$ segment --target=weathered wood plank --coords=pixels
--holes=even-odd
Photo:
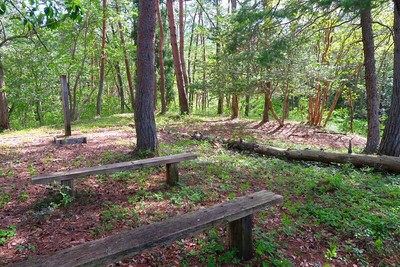
[[[253,215],[249,215],[247,216],[229,223],[229,238],[230,242],[229,243],[231,248],[237,248],[238,252],[238,259],[248,260],[253,257],[252,234],[252,219]]]
[[[104,266],[122,259],[131,257],[145,250],[171,243],[176,240],[187,236],[219,225],[237,220],[274,205],[282,203],[284,197],[264,190],[247,196],[240,197],[214,206],[189,213],[173,217],[164,221],[155,223],[124,232],[101,239],[93,241],[61,251],[49,256],[44,256],[35,258],[29,261],[17,263],[11,266],[27,267],[52,266],[64,267],[85,266]]]
[[[69,188],[68,192],[70,193],[68,194],[74,195],[75,193],[75,185],[74,180],[63,180],[62,182],[61,180],[61,185],[64,186],[68,187]]]
[[[84,177],[90,175],[106,174],[120,171],[133,170],[145,167],[157,166],[159,165],[175,163],[186,160],[189,160],[197,158],[197,155],[192,153],[182,153],[184,154],[173,155],[146,159],[134,161],[111,164],[86,168],[82,168],[68,171],[53,173],[37,176],[32,177],[31,180],[33,184],[45,184],[49,183],[53,181],[58,181],[74,179]]]
[[[54,137],[54,143],[58,145],[73,144],[80,144],[87,143],[87,138],[85,137],[66,138],[60,138]]]
[[[179,176],[178,163],[174,163],[172,164],[166,164],[166,173],[167,171],[166,179],[166,183],[171,186],[176,186],[179,181]]]
[[[66,75],[61,75],[60,80],[61,78],[62,92],[62,100],[63,104],[64,120],[65,132],[65,136],[71,136],[71,117],[70,115],[69,104],[68,89]]]

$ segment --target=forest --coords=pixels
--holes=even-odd
[[[90,0],[0,0],[0,265],[21,266],[62,266],[103,266],[200,266],[400,266],[400,1],[374,0]],[[237,218],[240,211],[209,223],[212,227],[196,224],[197,230],[176,229],[189,235],[169,234],[168,222],[182,222],[186,219],[231,203],[242,203],[246,197],[266,191],[272,192],[282,202],[264,203],[262,208],[247,207],[252,212]],[[101,247],[126,233],[135,237],[152,229],[159,227],[162,236],[151,237],[134,252],[128,240],[103,252]],[[251,257],[244,252],[249,243]],[[244,237],[249,227],[251,239]]]

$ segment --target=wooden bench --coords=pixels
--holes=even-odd
[[[85,177],[91,175],[106,174],[123,171],[140,169],[140,168],[163,165],[166,164],[166,181],[168,185],[176,185],[179,180],[178,163],[182,161],[189,160],[197,158],[197,155],[192,153],[182,153],[184,154],[179,154],[132,161],[105,165],[78,169],[53,173],[36,176],[32,177],[31,180],[33,184],[47,184],[56,181],[60,181],[64,185],[69,186],[72,192],[74,191],[74,179]]]
[[[190,235],[225,223],[229,223],[230,238],[230,244],[231,248],[237,248],[239,257],[244,260],[248,260],[252,258],[253,251],[252,244],[252,214],[282,202],[284,200],[282,196],[264,190],[247,196],[240,197],[226,202],[185,214],[176,216],[163,221],[143,226],[132,230],[119,233],[102,239],[92,241],[65,250],[59,251],[54,254],[47,256],[39,256],[24,262],[15,263],[10,266],[27,267],[52,266],[63,267],[86,266],[104,266],[133,256],[149,249],[172,243],[174,241],[186,237]]]

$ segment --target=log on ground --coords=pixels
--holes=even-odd
[[[285,149],[268,146],[264,146],[256,143],[249,142],[242,140],[237,141],[215,137],[205,136],[198,132],[196,132],[192,137],[193,139],[214,142],[219,142],[225,144],[230,149],[235,149],[259,154],[269,156],[271,156],[293,160],[313,161],[327,163],[350,163],[358,167],[371,167],[380,170],[384,170],[396,173],[400,173],[400,157],[395,157],[380,155],[349,154],[347,153],[332,152],[320,150],[299,150]]]

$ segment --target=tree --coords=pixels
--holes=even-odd
[[[165,77],[164,56],[163,50],[164,44],[164,37],[165,37],[163,24],[161,14],[159,3],[159,0],[155,0],[156,6],[157,18],[158,22],[160,35],[159,39],[158,48],[158,58],[159,62],[160,80],[161,103],[161,114],[165,114],[167,110],[166,95],[166,81]]]
[[[127,78],[128,82],[129,90],[131,97],[131,103],[132,109],[134,112],[135,108],[134,89],[133,83],[132,80],[130,68],[128,56],[126,49],[125,39],[124,36],[123,27],[120,19],[119,21],[117,22],[120,35],[121,47],[122,45],[123,52]],[[115,8],[118,16],[119,12],[119,6],[117,2],[115,4]]]
[[[21,5],[12,1],[2,1],[0,4],[0,13],[2,28],[2,38],[0,41],[0,48],[5,45],[18,39],[24,39],[35,36],[41,45],[47,49],[40,37],[37,31],[36,27],[43,27],[53,29],[57,27],[63,19],[69,17],[73,19],[82,20],[82,11],[79,3],[72,3],[69,1],[64,1],[61,3],[52,3],[52,1],[31,1],[29,6],[25,1],[23,5]],[[3,63],[0,58],[0,130],[9,129],[10,125],[8,105],[7,97],[4,86],[5,82],[4,77]],[[8,36],[8,34],[14,30],[15,22],[19,24],[19,31],[14,35]],[[66,10],[65,15],[57,11],[61,9]],[[63,4],[63,8],[58,7],[59,4]],[[6,13],[9,13],[9,17],[5,18]],[[21,25],[20,21],[22,21],[22,30]],[[7,21],[5,24],[4,19]]]
[[[3,65],[0,57],[0,131],[7,129],[10,129],[9,119],[8,104],[6,94],[3,88],[4,88],[4,78]]]
[[[400,155],[400,89],[400,0],[395,0],[394,3],[394,54],[393,77],[393,83],[391,105],[382,140],[379,150],[379,153],[385,155],[399,157]]]
[[[232,96],[231,117],[231,119],[235,119],[238,118],[239,108],[239,100],[238,95],[237,93],[233,93]],[[237,3],[236,0],[233,0],[231,1],[232,13],[235,13],[237,7]]]
[[[376,152],[379,146],[380,137],[379,122],[379,103],[377,91],[377,83],[376,74],[374,44],[374,40],[372,27],[371,6],[366,6],[361,11],[361,20],[362,36],[364,56],[365,78],[366,89],[367,95],[367,117],[368,121],[367,142],[364,152],[368,154]]]
[[[180,110],[181,114],[189,114],[189,108],[184,80],[181,62],[180,54],[178,48],[176,33],[176,29],[174,16],[173,5],[173,0],[167,0],[168,20],[170,31],[170,38],[173,56],[174,66],[179,98]]]
[[[155,44],[156,8],[154,0],[139,0],[139,16],[138,25],[137,48],[137,60],[138,64],[137,75],[136,106],[135,118],[137,141],[136,152],[148,152],[152,154],[158,154],[158,144],[154,112],[154,107],[155,69],[154,65],[155,59]]]
[[[97,100],[97,107],[96,114],[99,115],[101,114],[102,102],[102,98],[104,83],[104,72],[106,56],[106,29],[107,9],[107,0],[102,0],[103,6],[103,10],[102,31],[102,39],[101,56],[100,73],[99,84],[99,88]]]
[[[186,70],[186,66],[184,48],[185,47],[184,42],[184,36],[185,38],[184,31],[184,0],[179,0],[179,45],[180,59],[181,67],[183,75],[186,90],[188,87],[188,78]]]

